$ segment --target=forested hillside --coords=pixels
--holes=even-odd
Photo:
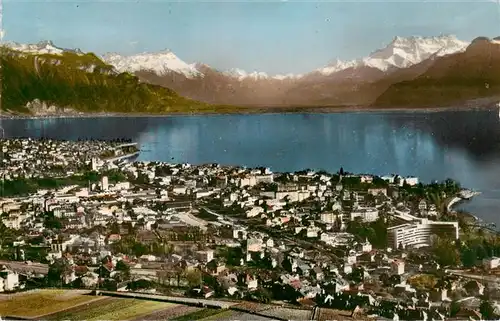
[[[147,113],[194,112],[220,112],[229,111],[235,108],[224,106],[215,106],[191,100],[180,96],[170,89],[139,82],[138,78],[128,73],[116,73],[112,66],[106,64],[92,53],[82,54],[66,52],[60,55],[40,54],[28,54],[1,47],[1,70],[2,99],[1,110],[13,113],[32,113],[30,109],[26,107],[28,103],[32,102],[36,99],[59,108],[70,108],[74,110],[85,112]]]

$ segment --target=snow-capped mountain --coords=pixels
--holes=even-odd
[[[67,49],[58,47],[54,45],[52,41],[42,41],[36,44],[22,44],[14,42],[7,42],[2,44],[14,50],[20,51],[33,54],[47,54],[60,55],[65,52],[71,52],[79,54],[83,53],[78,49]]]
[[[288,73],[290,74],[282,75],[276,75],[272,77],[274,79],[279,80],[283,80],[290,79],[288,80],[298,79],[302,78],[304,75],[300,74],[296,74]]]
[[[293,79],[297,79],[303,76],[299,74],[294,74],[278,75],[270,76],[264,72],[260,72],[256,71],[249,73],[241,69],[235,68],[228,71],[222,73],[225,75],[232,78],[241,81],[245,79],[260,80],[271,79],[278,80]]]
[[[323,68],[318,69],[317,71],[326,76],[330,75],[337,72],[350,68],[354,68],[359,66],[360,62],[356,60],[344,61],[342,61],[338,59],[337,59],[325,67]]]
[[[470,43],[462,41],[451,35],[434,37],[411,37],[407,38],[395,37],[391,43],[384,48],[375,51],[365,58],[342,61],[338,59],[329,64],[310,73],[328,76],[350,68],[370,67],[385,72],[395,68],[406,68],[419,63],[433,56],[442,56],[464,51]],[[151,71],[160,76],[173,72],[190,79],[203,78],[206,69],[216,70],[207,65],[196,63],[191,64],[184,61],[168,50],[154,53],[143,53],[127,56],[114,53],[105,54],[101,57],[104,61],[113,66],[119,72]],[[297,80],[308,75],[291,74],[271,76],[264,72],[249,72],[236,68],[221,73],[222,75],[234,80],[241,81],[248,79],[256,81],[269,79],[280,80]],[[61,54],[67,50],[81,54],[79,49],[74,50],[59,48],[50,41],[43,41],[36,44],[21,44],[12,42],[4,44],[13,49],[29,53],[50,54]]]
[[[189,64],[177,57],[174,53],[169,50],[165,50],[157,53],[145,53],[129,56],[124,56],[114,53],[106,54],[102,57],[105,62],[115,67],[120,72],[134,72],[144,70],[152,71],[159,75],[162,75],[171,72],[175,72],[183,75],[188,78],[203,77],[203,74],[196,68],[196,64]]]
[[[269,77],[266,73],[262,72],[255,72],[249,73],[241,69],[237,68],[234,68],[227,71],[223,72],[224,75],[241,81],[245,79],[246,78],[250,78],[256,80],[262,79],[266,79]]]
[[[406,68],[419,63],[429,58],[434,55],[439,56],[443,56],[459,52],[463,52],[470,43],[458,39],[452,35],[445,35],[447,36],[429,37],[411,37],[407,38],[399,37],[395,37],[391,43],[384,48],[371,53],[368,57],[356,60],[344,61],[337,60],[325,67],[317,70],[320,74],[329,75],[350,68],[369,67],[378,69],[385,72],[392,68]]]

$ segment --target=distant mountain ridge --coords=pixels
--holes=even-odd
[[[81,51],[61,49],[48,42],[44,42],[34,45],[21,45],[11,43],[7,46],[0,47],[0,60],[2,73],[1,82],[2,90],[0,111],[2,115],[31,114],[37,115],[58,114],[92,113],[166,113],[211,112],[222,110],[232,110],[229,106],[214,106],[185,98],[170,89],[141,82],[136,76],[126,72],[120,73],[112,66],[107,64],[95,55],[91,53],[82,53]]]
[[[370,67],[385,71],[393,67],[406,68],[422,61],[434,54],[446,55],[465,50],[469,43],[459,40],[454,34],[435,37],[422,37],[414,36],[406,38],[402,37],[395,37],[392,42],[385,47],[374,51],[369,56],[359,59],[343,61],[336,58],[332,63],[305,74],[289,74],[269,76],[266,72],[258,71],[248,72],[242,69],[236,68],[225,71],[220,71],[211,67],[215,71],[220,72],[227,76],[240,80],[248,78],[255,79],[299,79],[309,74],[319,73],[325,75],[329,75],[350,68]],[[150,53],[146,52],[127,56],[116,53],[107,53],[101,57],[103,61],[113,66],[120,72],[152,71],[160,75],[170,72],[175,72],[190,78],[203,76],[202,72],[196,67],[200,65],[209,66],[200,62],[192,63],[187,63],[178,57],[169,48],[162,51]],[[57,47],[50,41],[43,41],[36,44],[21,44],[13,42],[8,42],[4,45],[16,50],[33,53],[45,53],[58,54],[66,52],[84,53],[79,49],[65,49]]]
[[[484,37],[478,37],[472,41],[465,51],[438,58],[421,74],[411,79],[394,83],[381,95],[374,101],[373,106],[431,106],[437,104],[444,105],[490,97],[500,97],[500,41],[498,37],[491,39]]]
[[[457,79],[468,79],[472,73],[477,81],[487,76],[493,87],[496,83],[495,74],[486,73],[488,63],[495,63],[500,52],[490,49],[500,44],[500,40],[481,37],[475,39],[471,43],[463,41],[452,35],[434,37],[396,37],[386,46],[371,53],[367,57],[348,61],[335,60],[331,63],[308,73],[296,75],[292,74],[270,76],[264,72],[249,72],[239,69],[221,71],[202,63],[186,63],[169,50],[153,53],[144,53],[128,56],[112,53],[103,55],[100,59],[116,73],[132,73],[143,83],[169,88],[185,97],[211,104],[236,105],[252,107],[327,106],[418,106],[421,102],[441,104],[449,101],[451,97],[440,98],[425,94],[425,89],[434,92],[451,84],[457,86]],[[47,41],[35,45],[7,44],[11,48],[32,54],[37,52],[58,55],[69,53],[84,55],[80,50],[62,49]],[[458,93],[457,98],[482,97],[492,92],[491,90],[464,95]],[[425,83],[430,85],[430,78],[435,79],[432,87],[428,86],[419,91],[415,89]],[[467,67],[468,63],[475,66],[476,70]],[[457,74],[457,70],[462,70],[463,75]],[[452,61],[463,61],[457,65]],[[447,74],[454,74],[453,78]],[[477,70],[483,70],[480,74]]]

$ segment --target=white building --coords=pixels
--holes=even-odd
[[[387,229],[389,247],[398,248],[401,244],[404,248],[409,247],[416,247],[431,246],[431,236],[435,235],[440,236],[447,236],[455,239],[459,239],[459,229],[458,222],[431,221],[423,218],[420,222],[414,223],[407,223],[392,227]]]
[[[482,262],[485,269],[488,270],[494,269],[500,266],[500,258],[496,257],[492,257],[494,258],[487,258],[483,259],[483,262]]]
[[[368,253],[372,251],[373,249],[372,244],[366,240],[365,242],[361,244],[361,251],[365,253]]]
[[[103,191],[108,191],[109,189],[108,178],[107,176],[103,176],[101,179],[101,187]]]
[[[273,183],[274,181],[274,176],[272,174],[269,174],[265,175],[259,175],[255,176],[255,178],[256,184],[263,183]]]
[[[401,275],[405,273],[405,265],[404,261],[398,260],[394,260],[391,265],[391,270],[393,274]]]
[[[214,254],[213,250],[206,250],[204,251],[198,251],[196,252],[196,256],[198,260],[204,263],[207,263],[213,260],[214,258]]]
[[[378,210],[370,208],[358,208],[350,213],[351,222],[353,220],[354,220],[359,217],[361,218],[363,222],[373,222],[377,220],[379,216],[379,214]]]
[[[320,215],[320,219],[323,223],[330,224],[334,224],[336,219],[336,215],[335,214],[331,212],[326,212],[328,213],[321,213]]]
[[[411,185],[409,186],[414,186],[419,184],[419,180],[418,177],[405,177],[400,180],[400,185],[402,186],[406,181],[406,184]]]
[[[357,258],[356,254],[354,253],[349,253],[349,254],[345,259],[345,263],[350,265],[355,264],[356,264]]]
[[[97,159],[96,158],[92,158],[91,161],[91,165],[92,171],[98,171],[99,167],[99,164]]]
[[[0,289],[2,291],[12,291],[18,288],[19,286],[19,274],[13,271],[8,269],[4,266],[0,272],[0,276],[3,280],[3,287],[4,288]]]
[[[245,177],[244,177],[239,180],[239,187],[243,187],[248,186],[252,187],[256,185],[257,184],[256,177],[253,175],[249,175]]]

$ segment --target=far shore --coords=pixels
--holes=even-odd
[[[217,112],[215,111],[197,111],[189,113],[185,112],[155,113],[117,113],[109,112],[87,113],[59,113],[34,115],[26,114],[13,114],[0,112],[0,119],[30,119],[53,118],[97,118],[114,117],[118,118],[129,117],[168,117],[191,116],[209,116],[232,115],[246,115],[269,114],[289,114],[293,113],[302,114],[317,114],[340,113],[390,113],[394,112],[403,113],[428,113],[433,112],[456,111],[492,110],[491,104],[481,106],[464,106],[458,107],[454,106],[440,107],[424,107],[420,108],[410,107],[365,107],[361,106],[299,107],[246,107],[236,108],[232,111]]]

